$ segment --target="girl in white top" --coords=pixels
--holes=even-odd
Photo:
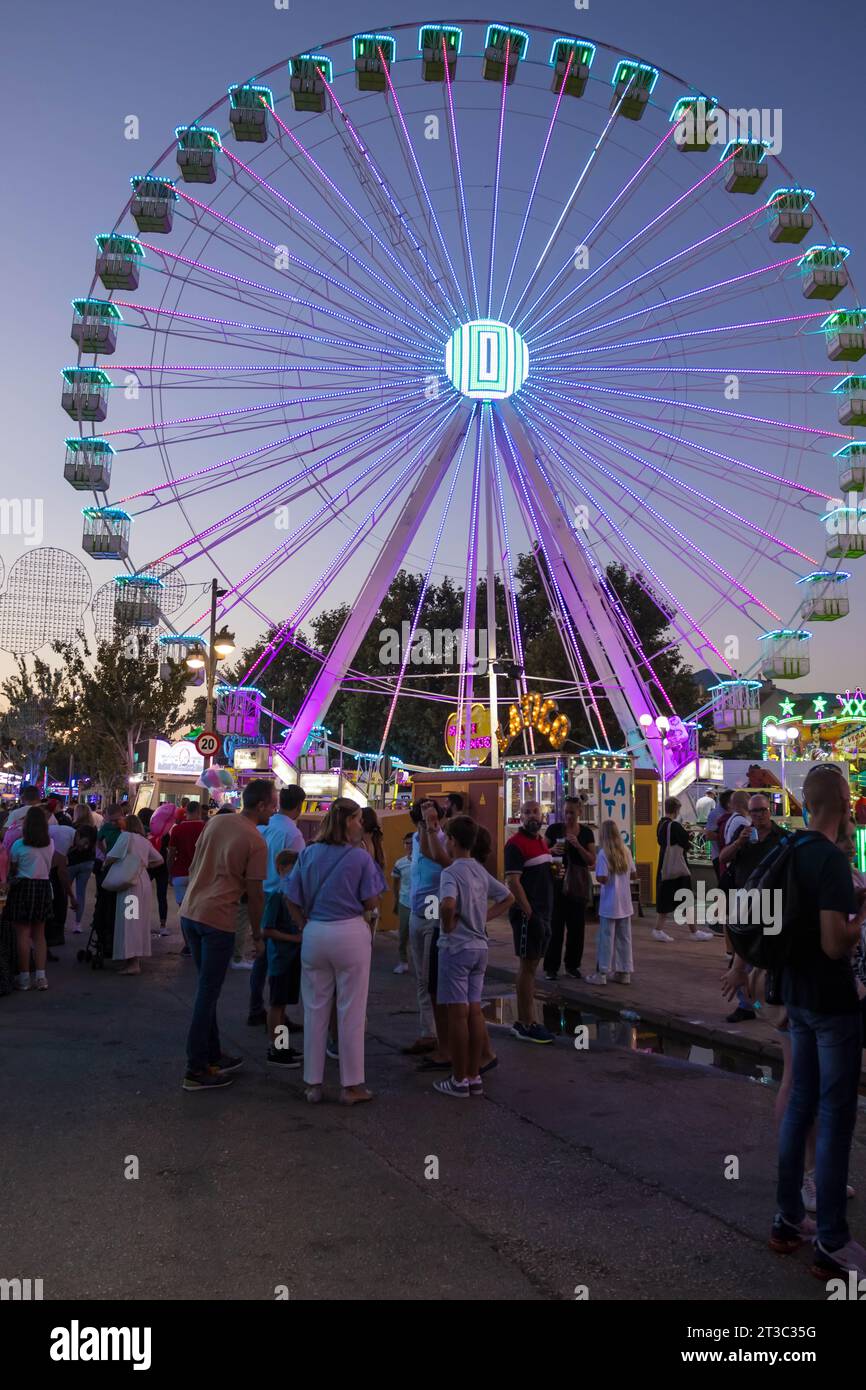
[[[612,820],[605,820],[600,828],[595,874],[601,888],[599,911],[600,922],[597,946],[597,971],[586,977],[588,983],[605,986],[609,981],[630,985],[633,966],[631,924],[632,911],[631,880],[637,877],[635,866],[630,852],[623,841],[617,824]]]
[[[30,987],[30,958],[32,949],[35,964],[35,981],[37,990],[47,990],[46,964],[47,952],[45,925],[52,912],[53,895],[50,877],[52,866],[57,869],[64,892],[69,892],[65,858],[56,852],[49,833],[48,819],[42,807],[34,806],[29,808],[23,820],[23,834],[13,844],[9,853],[12,881],[4,912],[4,921],[12,924],[16,938],[18,974],[15,987],[27,991]]]

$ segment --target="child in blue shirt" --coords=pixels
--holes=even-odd
[[[285,1007],[298,1002],[300,987],[300,946],[302,938],[289,913],[284,892],[297,855],[287,850],[278,853],[275,859],[275,868],[280,880],[280,890],[266,893],[260,931],[265,941],[268,960],[269,1006],[267,1020],[269,1041],[268,1062],[295,1069],[301,1066],[302,1056],[289,1045],[289,1030],[286,1020]]]

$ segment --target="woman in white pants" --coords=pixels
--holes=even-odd
[[[301,964],[301,987],[304,1010],[304,1076],[307,1100],[315,1104],[322,1099],[327,1037],[332,1001],[336,992],[342,1104],[353,1104],[373,1099],[365,1085],[364,1044],[366,1010],[376,906],[387,885],[381,870],[364,848],[360,806],[347,798],[337,798],[328,810],[316,840],[301,851],[284,891],[292,917],[302,931]]]

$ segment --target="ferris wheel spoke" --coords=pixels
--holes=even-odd
[[[574,53],[570,52],[567,59],[565,71],[556,100],[536,169],[529,195],[522,223],[513,254],[497,318],[503,321],[505,306],[531,214],[539,181],[541,177],[554,130],[574,60]]]
[[[414,266],[417,280],[413,279],[407,268],[365,221],[371,235],[400,269],[415,291],[420,287],[426,295],[427,306],[441,321],[440,327],[450,328],[451,317],[460,318],[441,277],[433,269],[427,247],[417,236],[410,218],[399,202],[368,145],[361,136],[321,70],[317,69],[330,98],[339,114],[340,122],[337,127],[342,147],[355,171],[372,207],[394,242],[405,247]],[[444,309],[440,299],[445,301]]]
[[[252,168],[227,148],[226,152],[230,159],[262,188],[268,192],[279,202],[298,215],[302,215],[299,209],[269,181],[261,178]],[[388,260],[416,290],[417,286],[402,261],[364,219],[360,219],[370,235],[385,254]],[[339,192],[339,197],[345,201],[345,195]]]
[[[485,411],[490,442],[488,453],[492,471],[492,490],[495,500],[499,552],[502,558],[506,611],[512,652],[518,668],[517,687],[521,696],[528,694],[528,686],[525,671],[525,654],[522,637],[515,573],[510,543],[506,499],[499,459],[499,450],[495,432],[492,408]],[[529,739],[534,752],[534,732],[529,729]]]
[[[583,309],[562,317],[562,312],[567,302],[582,295],[591,281],[600,275],[603,284],[612,269],[616,268],[622,253],[656,227],[687,198],[725,166],[719,164],[653,219],[638,230],[628,241],[621,245],[565,295],[536,320],[533,326],[535,331],[530,341],[537,343],[547,336],[560,332],[584,313],[621,294],[643,280],[697,252],[703,253],[699,260],[725,246],[733,233],[750,231],[757,217],[767,209],[760,205],[658,262],[635,276],[624,284],[616,287]],[[539,332],[544,320],[556,314],[556,323],[549,328]]]
[[[459,141],[457,130],[451,75],[447,55],[446,39],[442,35],[444,80],[453,166],[461,217],[460,225],[464,259],[467,275],[467,280],[471,287],[475,319],[480,318],[480,312],[478,291],[467,208]]]
[[[275,119],[280,128],[292,141],[324,181],[327,187],[352,214],[356,219],[360,220],[365,229],[375,240],[391,261],[398,266],[403,274],[407,274],[406,269],[383,240],[380,239],[369,224],[360,215],[357,209],[350,200],[346,196],[335,182],[331,179],[320,165],[313,158],[287,126],[281,120],[275,113]],[[383,59],[383,64],[386,77],[389,83],[391,82],[388,66]],[[351,125],[345,113],[340,108],[340,114],[344,121]],[[398,105],[396,95],[392,86],[391,90],[396,105]],[[448,254],[443,241],[443,246],[447,258]],[[455,281],[459,294],[459,284]],[[408,132],[406,132],[406,137],[408,141]],[[414,151],[412,151],[413,157],[414,160]],[[420,177],[420,169],[418,173]]]
[[[547,529],[542,517],[542,508],[507,426],[500,416],[496,418],[506,445],[502,449],[502,457],[515,494],[520,502],[530,539],[534,538],[535,560],[542,583],[550,597],[557,616],[560,638],[576,680],[578,671],[588,692],[589,704],[597,722],[599,740],[610,750],[611,743],[592,685],[582,650],[575,617],[561,587]],[[586,622],[584,641],[594,640],[597,636]],[[582,606],[582,599],[575,602],[575,611]],[[598,657],[599,649],[597,643],[594,654]],[[604,678],[599,670],[599,679]]]
[[[666,625],[672,627],[682,641],[688,645],[699,661],[711,663],[718,660],[732,675],[734,669],[687,607],[671,590],[641,551],[588,487],[583,476],[578,477],[575,471],[554,446],[548,444],[548,450],[579,487],[581,495],[569,494],[573,504],[588,502],[603,518],[625,548],[616,555],[615,547],[611,546],[618,561],[627,571],[658,610]],[[653,653],[650,662],[668,650],[675,650],[677,643],[672,643],[660,653]],[[662,604],[657,589],[666,595],[671,604]],[[633,568],[628,559],[629,553],[637,563],[637,569]],[[645,582],[647,574],[657,588]],[[686,620],[687,626],[680,622],[680,612]],[[692,634],[702,639],[697,643]],[[527,414],[532,417],[533,413],[530,409]]]
[[[407,639],[403,646],[400,669],[394,684],[393,693],[384,725],[379,751],[379,759],[383,757],[399,698],[403,692],[407,668],[413,647],[414,639],[426,599],[436,561],[451,507],[457,483],[461,474],[464,455],[470,431],[466,429],[458,450],[455,446],[454,456],[457,465],[449,468],[451,479],[442,512],[431,549],[429,561],[420,588]]]
[[[623,102],[627,94],[627,88],[609,117],[588,158],[569,196],[551,235],[512,313],[512,323],[525,298],[532,290],[544,261],[555,243],[573,206],[578,193],[599,155],[609,134],[613,130]],[[584,239],[584,244],[590,244],[592,237],[608,216],[646,171],[659,151],[664,147],[673,133],[674,127],[670,128],[621,189],[596,221]],[[569,256],[547,283],[545,287],[515,324],[518,329],[531,326],[537,308],[543,304],[559,280],[573,265],[573,257]]]
[[[486,300],[486,314],[489,319],[492,311],[492,301],[500,184],[502,150],[503,146],[509,69],[510,45],[511,41],[510,36],[506,39],[501,90],[497,146],[491,219],[490,247],[488,261],[488,276]]]
[[[410,163],[410,175],[428,210],[430,222],[436,234],[439,250],[434,243],[435,254],[441,268],[446,268],[453,288],[467,318],[472,316],[444,236],[427,184],[420,166],[391,74],[380,45],[379,56],[393,104],[392,119],[396,116]]]
[[[581,278],[580,282],[541,313],[530,320],[529,316],[542,301],[537,299],[523,321],[536,332],[546,320],[555,314],[558,325],[567,324],[571,319],[561,317],[564,306],[572,299],[583,294],[590,282],[617,263],[622,254],[660,226],[670,215],[696,195],[701,195],[708,184],[717,177],[732,156],[728,156],[726,160],[717,164],[641,227],[625,243],[618,243],[616,249],[597,267]],[[712,236],[718,236],[738,225],[748,222],[764,209],[753,210]],[[676,127],[672,126],[665,137],[654,149],[649,157],[653,158],[671,136]],[[568,270],[569,261],[557,274],[556,280]],[[545,292],[545,298],[555,283],[555,279]],[[590,244],[591,232],[583,244]]]
[[[461,627],[462,636],[458,679],[457,714],[453,753],[453,763],[456,768],[460,763],[461,743],[464,733],[468,733],[467,747],[471,747],[471,715],[473,684],[472,668],[477,644],[475,636],[475,622],[478,576],[479,507],[481,488],[484,430],[476,407],[473,413],[476,426],[475,455],[470,494],[470,505],[468,514],[467,557],[465,569]]]
[[[580,401],[580,408],[621,424],[634,431],[644,431],[674,444],[678,447],[706,455],[707,460],[681,460],[684,467],[699,468],[713,478],[718,476],[717,462],[735,466],[747,475],[738,480],[737,487],[756,491],[759,496],[777,500],[780,486],[794,494],[814,499],[823,503],[830,500],[830,495],[799,482],[759,467],[743,459],[715,449],[680,434],[675,434],[662,428],[655,417],[639,417],[635,414],[627,415],[605,409],[588,401]],[[673,457],[670,452],[658,450],[661,455]],[[729,436],[729,430],[721,430],[725,438]],[[769,489],[770,484],[776,485],[773,489]],[[769,485],[765,491],[763,484]]]
[[[672,398],[646,392],[635,392],[616,387],[602,387],[588,383],[582,383],[579,389],[592,390],[603,390],[605,394],[627,399],[647,401],[656,405],[665,405],[684,411],[689,411],[728,419],[741,433],[743,424],[765,425],[774,430],[808,434],[820,438],[849,440],[851,436],[839,432],[768,417]],[[547,394],[557,399],[558,393],[548,389]]]
[[[325,503],[290,534],[286,539],[242,578],[236,587],[238,591],[255,579],[255,588],[268,577],[266,571],[277,561],[281,563],[306,545],[319,539],[319,528],[324,519],[337,517],[356,497],[350,497],[353,488],[359,488],[359,496],[394,467],[392,456],[402,453],[412,438],[429,425],[427,418],[405,430],[389,448],[379,452],[378,446],[365,448],[360,454],[356,454],[345,467],[362,464],[370,453],[375,455],[373,462],[358,476],[354,477],[334,495],[325,494]],[[441,419],[446,407],[442,405],[433,413]],[[223,605],[222,612],[223,617],[233,606],[235,602]],[[325,489],[319,486],[320,495]]]
[[[656,523],[688,547],[692,554],[698,557],[734,589],[776,621],[781,621],[778,614],[738,580],[697,543],[653,506],[648,499],[631,489],[619,475],[613,473],[593,454],[576,443],[572,438],[571,443],[594,468],[610,478],[628,497],[640,505],[643,523],[646,527],[646,516],[652,517]],[[565,438],[569,438],[548,419],[547,425]],[[579,428],[579,424],[565,417],[568,423]],[[710,576],[701,574],[706,582],[712,583]],[[561,414],[555,407],[547,406],[555,414]],[[723,597],[729,595],[722,589]],[[680,553],[681,560],[686,558]]]
[[[763,276],[782,271],[799,261],[800,256],[792,256],[700,287],[669,298],[664,298],[608,320],[590,322],[578,332],[557,337],[557,346],[575,342],[589,334],[598,335],[629,321],[673,310],[674,306],[690,303],[685,313],[701,312],[706,306],[703,301],[706,296],[711,298],[713,306],[731,301],[744,294],[752,294],[754,287],[752,282]],[[658,289],[661,282],[654,282],[653,288]],[[729,291],[722,295],[718,291]]]
[[[423,336],[429,336],[429,329],[435,326],[415,301],[402,293],[393,281],[373,268],[313,219],[299,210],[293,229],[294,235],[318,255],[326,254],[331,270],[339,268],[344,280],[329,276],[313,263],[308,263],[292,253],[284,242],[275,242],[180,190],[180,196],[196,210],[195,222],[200,225],[203,213],[217,221],[220,230],[211,234],[260,265],[262,259],[254,253],[253,246],[266,247],[271,254],[271,265],[277,257],[285,257],[313,276],[321,276],[349,295],[360,297],[388,315],[396,314],[386,299],[389,295],[421,320],[414,328]],[[376,282],[380,295],[379,301],[370,301],[352,277],[352,268],[361,274],[363,283]],[[256,202],[271,215],[274,209],[263,199],[255,198]],[[333,257],[333,247],[340,254],[335,263]]]
[[[309,310],[313,313],[340,320],[361,329],[365,341],[373,333],[402,343],[414,353],[422,355],[430,352],[430,346],[377,322],[359,318],[323,300],[317,301],[303,298],[197,260],[162,250],[160,254],[164,259],[185,265],[195,272],[204,272],[202,278],[185,277],[184,286],[200,289],[237,302],[243,286],[244,303],[250,303],[262,312],[286,317],[286,304]],[[156,273],[166,273],[172,278],[171,271],[161,272],[154,266]],[[411,330],[412,325],[403,320]],[[229,281],[228,286],[220,281]]]

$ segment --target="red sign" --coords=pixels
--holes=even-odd
[[[198,753],[204,757],[214,757],[220,752],[222,745],[222,738],[218,733],[209,731],[203,731],[197,737],[194,745]]]

